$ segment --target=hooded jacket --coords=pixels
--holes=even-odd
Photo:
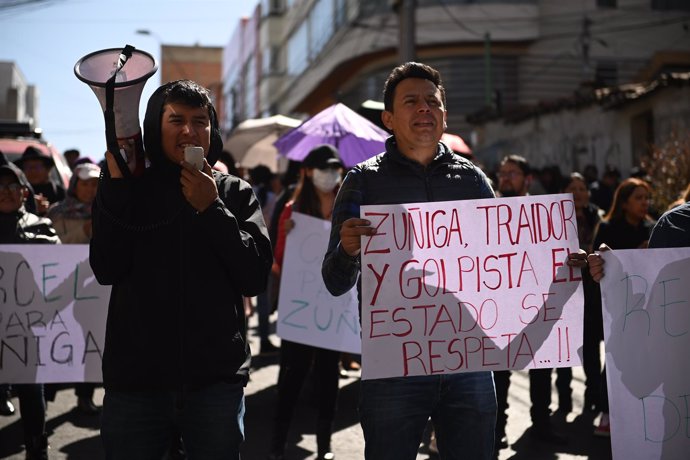
[[[0,244],[59,244],[60,240],[58,237],[50,219],[41,217],[27,211],[24,204],[17,211],[10,213],[6,213],[0,212]],[[13,165],[9,164],[0,164],[0,168],[4,171],[9,171],[15,176],[20,184],[29,189],[30,185],[23,172]]]
[[[149,389],[178,389],[182,386],[247,381],[249,358],[242,296],[253,296],[264,290],[272,259],[271,247],[259,204],[249,184],[239,178],[213,171],[219,196],[204,212],[197,212],[184,198],[180,183],[181,167],[167,159],[161,149],[161,117],[164,106],[164,85],[150,97],[144,122],[144,142],[150,165],[140,178],[110,179],[103,173],[93,211],[93,234],[90,245],[90,262],[97,280],[102,284],[112,285],[103,358],[103,379],[106,388],[126,390]],[[217,119],[211,107],[212,140],[206,160],[212,165],[223,149]]]

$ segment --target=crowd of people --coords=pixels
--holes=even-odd
[[[617,169],[608,166],[600,177],[592,164],[564,177],[557,167],[533,169],[523,155],[507,154],[495,171],[486,171],[439,141],[446,128],[445,90],[439,72],[425,64],[407,63],[393,69],[385,83],[383,122],[391,133],[384,152],[346,171],[335,147],[321,144],[280,178],[264,166],[247,171],[237,168],[230,152],[223,151],[217,117],[207,90],[188,80],[163,84],[149,99],[144,124],[144,145],[150,165],[139,178],[122,170],[109,151],[99,166],[73,149],[64,153],[74,173],[67,188],[50,180],[51,159],[30,146],[15,165],[4,160],[0,170],[0,244],[90,244],[90,264],[99,283],[112,286],[103,357],[104,402],[100,408],[93,401],[95,383],[76,384],[77,408],[87,414],[100,414],[102,439],[108,459],[160,458],[172,448],[192,458],[239,458],[245,408],[244,393],[251,365],[246,319],[257,310],[260,342],[257,354],[281,354],[269,459],[284,460],[288,434],[300,391],[311,368],[317,379],[318,413],[315,428],[319,460],[335,459],[331,441],[341,367],[357,366],[358,361],[334,351],[285,340],[278,347],[269,340],[271,315],[275,310],[287,234],[294,226],[293,211],[333,222],[322,270],[324,283],[332,295],[341,295],[359,284],[361,239],[374,233],[370,223],[358,215],[362,205],[479,199],[566,192],[574,197],[580,252],[569,255],[567,264],[582,269],[584,296],[583,366],[585,375],[584,411],[602,414],[594,435],[609,435],[607,385],[600,351],[603,331],[599,283],[604,271],[598,248],[627,249],[650,247],[650,236],[661,235],[657,247],[690,245],[690,185],[672,211],[652,208],[652,186],[642,172],[623,181]],[[506,436],[511,370],[363,380],[360,387],[359,417],[365,437],[365,459],[414,459],[429,419],[433,426],[432,448],[444,459],[491,459],[511,442]],[[56,388],[38,383],[0,387],[0,414],[12,414],[11,391],[19,397],[27,459],[47,459],[45,408]],[[531,437],[541,442],[563,445],[568,439],[551,426],[551,386],[553,369],[530,369]],[[558,412],[572,413],[571,368],[557,368]],[[185,146],[203,146],[206,158],[200,171],[184,161]],[[195,245],[181,243],[181,236],[196,241]]]

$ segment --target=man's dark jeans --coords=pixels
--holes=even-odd
[[[173,442],[173,436],[181,434],[189,458],[206,460],[215,459],[240,459],[239,447],[244,438],[244,388],[242,383],[218,383],[200,388],[183,391],[120,391],[106,390],[103,406],[101,435],[106,452],[106,459],[113,460],[161,459]]]

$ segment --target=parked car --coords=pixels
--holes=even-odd
[[[37,129],[32,129],[29,123],[1,121],[0,124],[0,151],[3,152],[10,162],[14,162],[19,159],[28,146],[32,146],[49,156],[54,160],[55,166],[51,171],[51,176],[54,181],[64,184],[66,190],[69,185],[69,180],[71,176],[71,171],[67,163],[62,154],[55,149],[51,144],[42,139],[42,131]]]

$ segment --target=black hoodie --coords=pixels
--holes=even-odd
[[[220,196],[205,211],[198,213],[185,199],[181,191],[180,176],[181,167],[168,160],[161,151],[161,121],[164,85],[150,97],[144,122],[144,142],[151,165],[140,178],[114,179],[102,178],[93,210],[93,235],[90,246],[90,262],[97,280],[112,287],[107,323],[103,367],[105,388],[125,390],[152,389],[178,389],[184,385],[202,385],[225,381],[246,381],[249,359],[242,296],[253,296],[264,290],[272,259],[271,247],[259,204],[249,184],[239,178],[213,171]],[[213,165],[222,148],[216,113],[211,110],[212,138],[207,160]]]

